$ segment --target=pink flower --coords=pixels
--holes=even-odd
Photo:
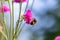
[[[29,9],[27,10],[26,11],[26,12],[23,16],[25,21],[26,21],[27,24],[29,24],[32,19],[32,13],[30,9]]]
[[[60,36],[56,36],[54,40],[60,40]]]
[[[21,2],[26,2],[26,0],[15,0],[13,1],[18,3]]]
[[[4,5],[3,4],[0,8],[0,12],[4,12],[2,11],[6,12],[10,11],[10,8],[8,6]]]

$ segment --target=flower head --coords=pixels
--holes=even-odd
[[[26,0],[15,0],[13,1],[18,3],[21,2],[26,2]]]
[[[60,40],[60,36],[56,36],[54,40]]]
[[[26,22],[28,25],[32,19],[32,14],[31,10],[27,9],[29,10],[26,10],[26,12],[23,16],[23,18]]]
[[[2,5],[0,8],[0,12],[6,12],[10,11],[9,7],[5,5]]]

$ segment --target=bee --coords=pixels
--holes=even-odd
[[[36,24],[37,20],[35,18],[31,20],[30,25],[32,25]]]

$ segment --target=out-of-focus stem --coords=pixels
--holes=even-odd
[[[22,1],[20,4],[20,8],[18,20],[20,20],[21,16],[22,5]]]
[[[14,6],[12,1],[12,11],[10,15],[10,17],[11,21],[10,19],[11,25],[10,23],[11,31],[11,40],[12,40],[12,39],[14,32]]]
[[[13,39],[14,29],[14,4],[12,0],[12,37]]]
[[[9,35],[10,39],[8,40],[12,40],[12,39],[14,32],[14,6],[12,1],[12,9],[10,3],[11,2],[7,2],[9,3],[10,11],[10,31]]]
[[[7,40],[8,40],[7,36],[2,30],[0,33],[2,33],[2,34],[6,39]]]
[[[6,36],[9,36],[7,34],[8,34],[8,30],[6,24],[5,20],[6,22],[4,15],[4,8],[2,12],[3,20],[2,19],[3,23],[2,22],[3,25],[4,31],[6,34],[7,32]],[[1,5],[3,6],[3,2],[5,1],[1,1]]]
[[[20,4],[20,10],[18,19],[16,23],[15,33],[14,34],[13,39],[16,39],[17,38],[17,34],[19,26],[21,15],[22,5],[22,1]]]
[[[16,32],[14,33],[17,33],[20,21],[21,15],[22,5],[22,1],[20,4],[20,10],[19,15],[16,26],[16,31],[15,29]]]
[[[11,21],[11,9],[10,2],[8,2],[8,3],[10,10],[10,21]],[[11,36],[11,27],[10,28],[8,38],[10,40]],[[10,22],[10,26],[11,26],[11,22]]]
[[[34,2],[36,1],[34,0],[33,1],[31,6],[31,10],[32,10]]]
[[[18,34],[17,38],[18,37],[20,33],[21,33],[23,28],[24,28],[25,24],[25,23],[21,26],[23,27],[19,30]],[[19,24],[19,26],[20,26],[20,25]]]
[[[29,3],[29,0],[28,0],[26,6],[24,13],[25,13]]]

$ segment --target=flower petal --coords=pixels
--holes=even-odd
[[[60,40],[60,36],[56,36],[54,40]]]
[[[18,3],[21,2],[26,2],[26,0],[15,0],[13,1]]]

